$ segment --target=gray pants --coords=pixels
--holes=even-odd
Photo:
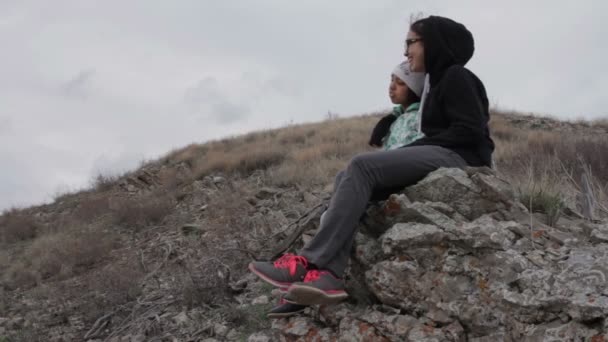
[[[349,260],[351,250],[359,220],[365,211],[369,200],[377,193],[387,193],[386,189],[397,191],[421,180],[429,173],[441,167],[453,167],[464,168],[467,164],[459,155],[452,151],[438,146],[415,146],[388,151],[377,151],[358,154],[350,162],[346,169],[337,174],[334,185],[334,191],[327,210],[324,215],[318,232],[315,236],[299,253],[320,269],[329,270],[337,276],[342,277]]]

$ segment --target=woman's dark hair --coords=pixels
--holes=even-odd
[[[423,33],[424,29],[424,19],[418,19],[420,20],[416,20],[413,24],[410,25],[410,30],[412,31],[424,39],[425,38]]]

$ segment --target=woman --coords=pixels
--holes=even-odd
[[[335,303],[347,297],[342,278],[347,265],[358,222],[374,190],[408,186],[414,184],[431,172],[441,167],[490,166],[494,145],[488,130],[489,113],[487,96],[482,82],[464,66],[473,55],[474,45],[472,34],[461,24],[447,18],[433,16],[413,22],[407,36],[405,53],[412,71],[426,73],[422,98],[419,130],[425,136],[405,146],[394,150],[369,152],[356,155],[336,181],[336,187],[318,233],[297,255],[286,254],[274,262],[253,262],[248,266],[252,272],[271,284],[288,290],[286,297],[293,302],[304,305]],[[380,120],[372,135],[372,139],[385,136],[394,120],[387,117]]]

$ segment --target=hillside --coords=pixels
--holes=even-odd
[[[252,259],[267,258],[284,246],[299,246],[316,228],[320,211],[330,195],[333,177],[355,153],[368,150],[368,136],[380,113],[287,127],[184,147],[117,178],[100,175],[91,189],[59,196],[52,204],[6,211],[0,218],[0,341],[106,341],[322,340],[342,336],[345,340],[362,339],[369,330],[368,340],[423,340],[496,340],[499,335],[482,339],[496,332],[506,340],[547,337],[550,330],[586,331],[584,337],[608,337],[608,305],[602,292],[595,307],[575,306],[572,294],[554,294],[551,286],[526,288],[562,272],[560,261],[580,261],[604,276],[602,262],[608,234],[608,122],[565,122],[548,118],[494,111],[490,128],[496,143],[495,172],[479,170],[439,179],[460,179],[482,189],[481,195],[468,196],[467,208],[483,203],[484,210],[468,212],[457,197],[432,198],[425,189],[408,188],[400,199],[399,211],[386,215],[386,202],[371,210],[367,233],[359,235],[357,248],[368,246],[349,272],[352,300],[328,310],[309,310],[299,318],[270,321],[264,315],[275,303],[277,293],[248,273],[247,265]],[[536,254],[518,271],[493,282],[486,276],[493,265],[478,265],[476,286],[482,289],[470,303],[483,307],[482,297],[505,302],[504,291],[512,291],[511,305],[488,305],[495,321],[487,324],[458,311],[428,309],[438,303],[419,285],[408,283],[413,288],[420,287],[418,297],[406,297],[407,289],[389,293],[390,276],[380,279],[379,267],[389,271],[406,246],[420,252],[408,256],[437,262],[414,271],[406,264],[398,264],[428,282],[424,270],[444,269],[465,259],[449,258],[447,254],[480,259],[503,257],[502,264],[515,265],[515,259]],[[585,188],[581,176],[589,175],[589,187],[594,197],[593,220],[582,219]],[[559,283],[575,292],[585,286],[599,292],[605,285],[590,281],[582,285],[569,278]],[[469,270],[460,270],[448,281],[454,286],[465,285]],[[392,228],[416,222],[419,235],[413,237]],[[455,228],[466,226],[479,237],[482,248]],[[500,226],[501,242],[485,236]],[[500,199],[485,196],[499,183]],[[492,180],[490,189],[475,183],[486,177]],[[433,256],[421,251],[430,247],[443,251]],[[382,250],[384,255],[368,255],[371,250]],[[538,273],[524,273],[524,268],[536,268]],[[429,216],[427,208],[443,213]],[[360,316],[373,317],[362,322]]]

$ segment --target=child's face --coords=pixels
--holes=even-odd
[[[391,74],[391,79],[389,87],[389,96],[393,104],[406,105],[409,89],[405,83],[400,79],[394,75]]]

